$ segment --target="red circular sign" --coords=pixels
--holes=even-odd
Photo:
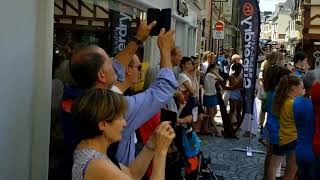
[[[252,16],[254,12],[254,8],[252,4],[248,3],[245,3],[243,7],[243,12],[245,16]]]
[[[223,31],[224,27],[224,23],[219,21],[219,23],[218,21],[215,25],[215,30],[218,31]]]

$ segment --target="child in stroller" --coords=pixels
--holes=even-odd
[[[177,116],[178,116],[178,124],[175,128],[176,137],[172,146],[176,147],[176,154],[174,155],[175,159],[173,160],[170,154],[167,159],[166,174],[166,179],[188,180],[192,180],[209,179],[210,176],[216,179],[209,166],[211,162],[210,159],[205,159],[202,150],[201,145],[201,141],[197,134],[192,128],[192,120],[188,122],[179,122],[179,119],[182,119],[188,116],[193,115],[194,111],[192,110],[199,105],[193,99],[189,97],[185,105],[180,105]]]

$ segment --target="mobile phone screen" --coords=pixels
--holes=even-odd
[[[166,32],[170,30],[171,28],[171,9],[169,8],[165,9],[162,9],[161,12],[161,28],[165,28]]]
[[[160,9],[152,8],[148,8],[147,13],[147,24],[149,24],[153,22],[153,21],[157,21],[157,23],[152,29],[150,33],[151,36],[156,36],[160,33],[161,27],[161,13]]]
[[[177,113],[175,112],[163,109],[161,109],[161,113],[160,120],[161,122],[166,121],[170,121],[172,122],[171,125],[174,129],[176,123],[177,117]]]

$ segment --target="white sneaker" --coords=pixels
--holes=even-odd
[[[276,173],[276,177],[281,177],[281,163],[277,169]]]

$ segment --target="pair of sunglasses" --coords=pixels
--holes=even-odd
[[[136,67],[138,70],[139,71],[143,70],[142,69],[141,63],[139,66],[128,66],[131,67]]]

